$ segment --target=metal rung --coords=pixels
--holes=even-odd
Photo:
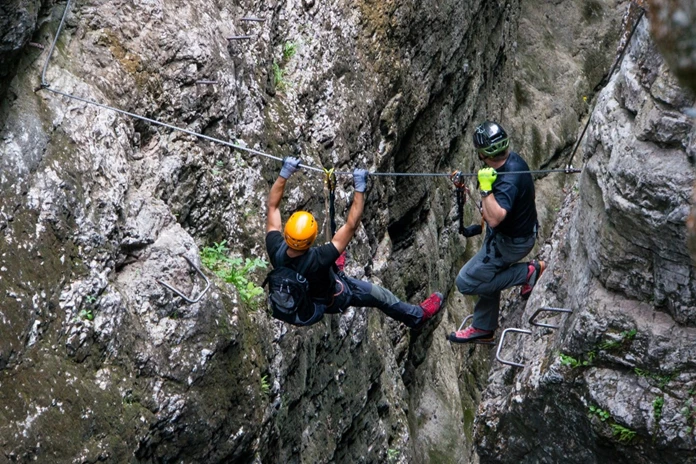
[[[560,325],[555,325],[535,322],[534,320],[540,313],[545,312],[553,312],[570,313],[574,312],[570,309],[565,308],[545,307],[540,307],[529,319],[529,324],[541,327],[556,329],[560,327]]]
[[[170,290],[179,296],[187,302],[192,304],[198,302],[202,297],[208,290],[210,286],[210,282],[203,272],[186,256],[183,256],[192,268],[205,280],[206,284],[205,288],[197,298],[190,298],[186,296],[181,292],[175,288],[168,284],[158,279],[157,282]]]
[[[473,318],[473,314],[466,316],[462,323],[459,327],[457,331],[461,331],[464,326],[465,326],[466,322],[472,318]]]
[[[499,344],[496,353],[496,359],[500,362],[507,365],[524,368],[525,366],[524,364],[512,362],[513,361],[507,361],[500,358],[500,352],[504,342],[505,336],[508,332],[513,332],[522,333],[526,334],[531,335],[532,332],[530,330],[514,328],[508,328],[503,331],[501,335]]]

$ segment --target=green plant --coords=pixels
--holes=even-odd
[[[98,300],[98,297],[94,295],[88,295],[84,297],[82,307],[78,313],[78,318],[85,320],[91,320],[90,321],[94,319],[94,314],[95,306]]]
[[[264,395],[268,395],[270,392],[270,385],[268,381],[267,375],[264,375],[261,379],[261,386],[260,384],[261,391]]]
[[[693,426],[696,421],[696,404],[694,404],[693,399],[689,397],[684,404],[684,405],[680,411],[682,415],[686,418],[687,424],[691,424]]]
[[[634,368],[634,372],[639,376],[649,378],[657,381],[660,388],[664,388],[672,379],[676,374],[676,373],[661,375],[642,369],[638,368]]]
[[[285,79],[285,72],[278,63],[274,61],[272,66],[273,78],[273,83],[276,88],[280,90],[285,89],[287,85],[287,81]]]
[[[587,354],[588,361],[591,365],[596,357],[596,351],[592,350],[587,353]]]
[[[632,329],[628,331],[623,331],[619,334],[619,338],[614,340],[607,340],[599,344],[598,347],[603,350],[608,351],[614,351],[628,346],[628,345],[635,337],[637,333],[637,329]]]
[[[94,315],[92,309],[81,309],[78,314],[78,316],[82,319],[92,320],[94,319]]]
[[[607,421],[607,420],[611,419],[611,417],[610,413],[596,406],[592,405],[589,406],[590,416],[594,415],[598,417],[603,422]]]
[[[636,432],[617,423],[612,423],[610,426],[615,437],[619,436],[618,437],[619,442],[626,443],[632,441],[636,434]]]
[[[233,258],[229,257],[229,250],[226,246],[226,240],[209,247],[204,247],[201,251],[201,260],[204,266],[205,266],[226,282],[235,286],[240,296],[244,302],[250,305],[252,309],[257,309],[259,301],[258,297],[264,293],[263,288],[255,284],[249,277],[256,269],[267,267],[267,263],[263,258],[243,259],[239,257]]]
[[[391,448],[387,450],[387,454],[388,462],[392,463],[396,461],[399,457],[400,453],[400,451],[396,449]]]
[[[283,60],[286,62],[293,58],[297,52],[297,44],[293,42],[289,41],[290,42],[285,42],[283,46]]]
[[[655,398],[652,403],[653,411],[653,415],[656,422],[659,422],[660,419],[662,414],[662,410],[664,405],[664,397],[660,396]]]
[[[567,355],[563,353],[559,353],[559,357],[562,364],[571,367],[571,368],[586,367],[591,365],[593,360],[594,360],[595,354],[593,351],[588,354],[588,360],[577,359],[571,356]]]

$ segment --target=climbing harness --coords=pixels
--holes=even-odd
[[[337,227],[335,217],[335,203],[336,175],[334,167],[329,169],[324,168],[324,175],[325,173],[324,183],[328,191],[327,199],[328,203],[328,210],[330,234],[329,233],[329,229],[326,229],[327,234],[326,238],[327,242],[331,241],[336,232]],[[327,307],[331,307],[334,304],[336,297],[342,295],[345,290],[344,284],[338,277],[335,281],[340,290],[333,294]],[[335,272],[338,268],[334,268]]]
[[[336,178],[335,169],[333,168],[328,169],[324,168],[324,172],[325,176],[324,181],[328,191],[328,206],[330,222],[330,236],[327,232],[327,241],[330,241],[336,233],[335,208],[335,200]]]
[[[455,187],[455,194],[456,198],[459,224],[459,233],[466,237],[470,237],[481,234],[485,225],[482,209],[481,205],[477,205],[477,207],[481,216],[481,225],[476,224],[466,227],[464,225],[464,206],[469,196],[476,205],[475,201],[471,196],[471,192],[464,182],[465,175],[459,171],[455,171],[449,176]]]

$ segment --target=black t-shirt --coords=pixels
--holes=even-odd
[[[508,237],[525,237],[533,234],[537,219],[537,213],[535,205],[535,195],[534,182],[530,173],[519,174],[499,175],[493,185],[493,192],[495,199],[501,207],[508,212],[505,218],[494,230]],[[504,165],[495,170],[499,173],[530,170],[527,164],[516,152],[511,152]]]
[[[287,246],[282,234],[278,231],[271,231],[266,234],[266,248],[271,263],[274,267],[285,266],[296,270],[304,269],[303,274],[309,283],[309,294],[314,299],[329,299],[334,295],[335,281],[336,276],[333,271],[332,266],[340,254],[334,245],[330,242],[320,246],[312,247],[303,255],[293,258],[287,256]]]

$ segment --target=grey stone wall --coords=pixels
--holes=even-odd
[[[690,153],[694,124],[682,111],[694,104],[693,95],[681,88],[656,49],[648,31],[648,19],[643,19],[617,75],[600,93],[583,147],[585,170],[566,199],[551,239],[543,250],[551,265],[522,313],[511,321],[511,325],[531,329],[533,334],[510,339],[503,356],[527,364],[523,370],[499,365],[494,369],[481,406],[483,414],[477,418],[477,442],[482,462],[642,462],[648,463],[694,462],[694,372],[692,367],[694,327],[694,267],[687,249],[686,219],[696,170]],[[571,308],[573,315],[545,316],[541,320],[561,326],[556,330],[530,327],[527,320],[539,307]]]

